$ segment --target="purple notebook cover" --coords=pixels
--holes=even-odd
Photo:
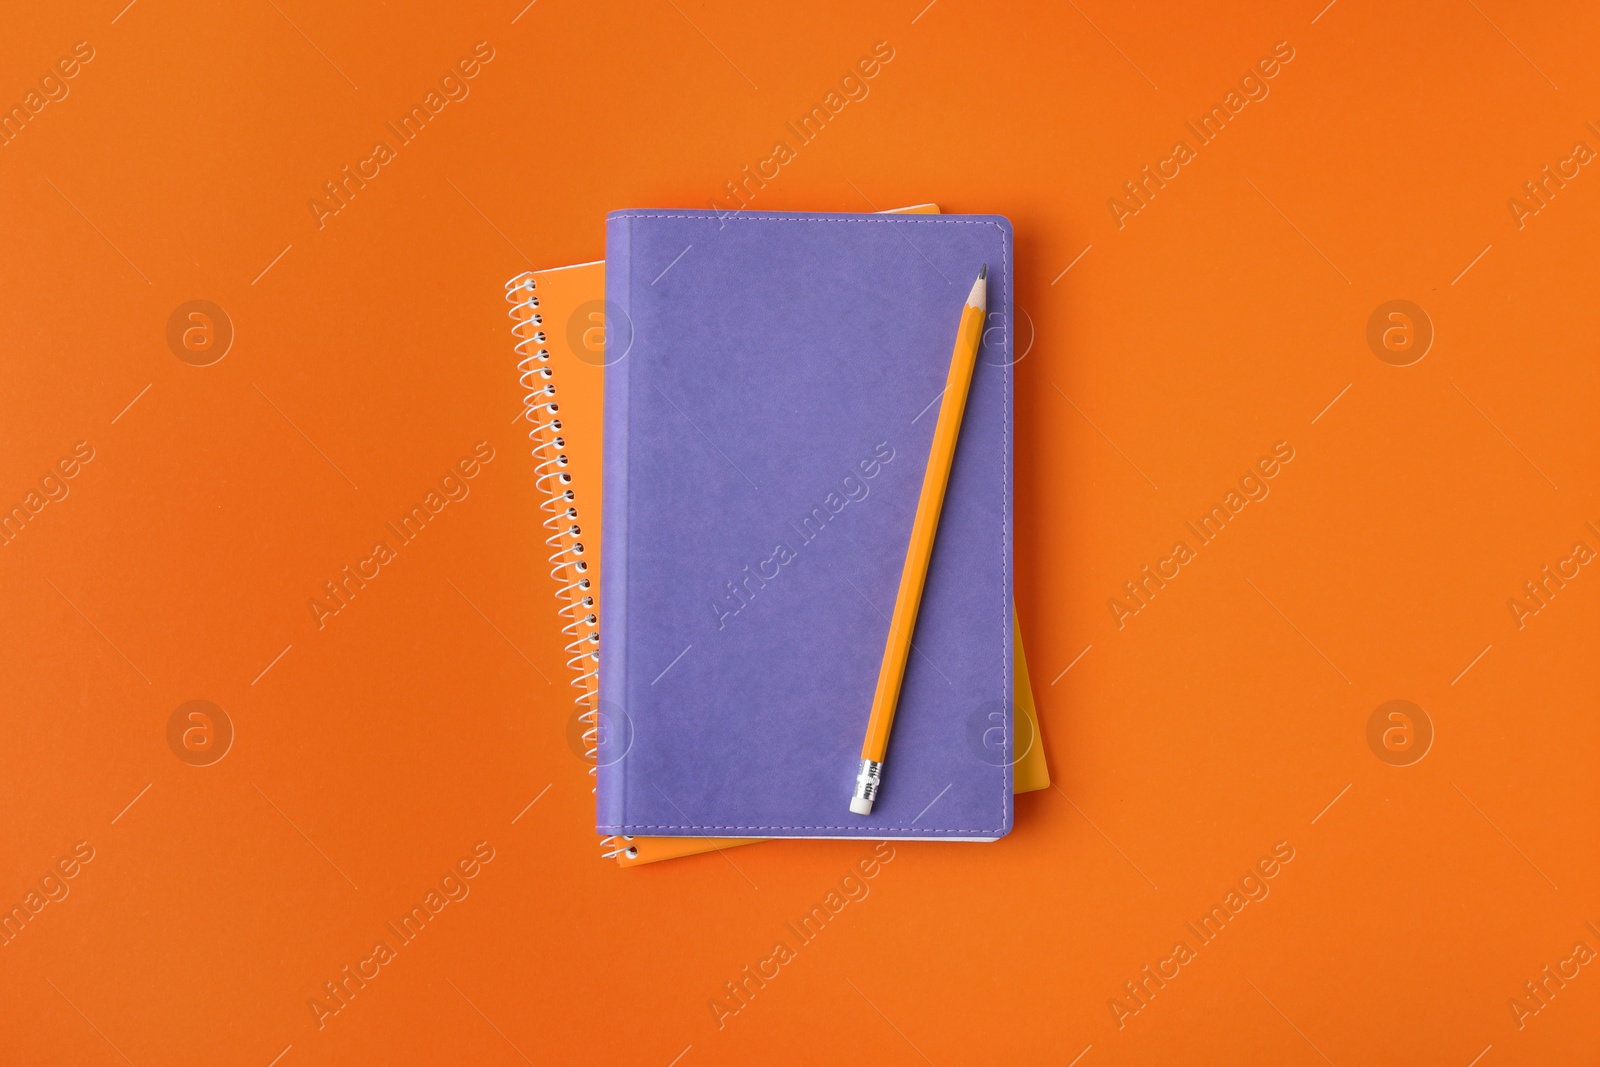
[[[1001,216],[749,213],[631,210],[608,216],[606,293],[611,304],[605,384],[598,828],[602,833],[662,836],[996,838],[1012,828],[1011,748],[993,741],[1011,720],[1012,228]],[[847,808],[962,305],[979,267],[987,263],[989,320],[970,394],[875,811],[863,818]]]

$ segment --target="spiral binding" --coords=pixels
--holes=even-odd
[[[525,271],[505,284],[518,364],[519,384],[523,391],[523,418],[530,424],[529,437],[535,461],[535,486],[546,497],[539,506],[545,513],[546,545],[561,616],[567,620],[561,631],[569,640],[565,647],[568,668],[575,673],[569,684],[581,691],[574,700],[584,727],[582,738],[591,778],[597,775],[598,749],[598,614],[592,579],[588,577],[576,494],[571,485],[557,395],[540,305],[534,273]],[[610,835],[601,839],[602,858],[637,855],[637,849]]]
[[[620,837],[614,835],[601,838],[602,859],[612,859],[619,856],[626,856],[631,859],[638,855],[638,850],[635,846],[619,843],[632,841],[633,837],[629,835],[624,835]]]
[[[598,719],[597,686],[599,639],[597,605],[588,571],[576,498],[566,454],[553,371],[548,364],[550,354],[533,273],[525,272],[505,284],[518,364],[519,384],[523,391],[523,418],[531,425],[528,434],[535,460],[535,486],[546,497],[539,506],[547,515],[542,524],[549,534],[544,543],[552,551],[548,558],[565,626],[567,666],[575,673],[569,684],[581,691],[574,701],[582,710],[579,717],[585,728],[582,736],[591,776],[595,775],[598,752]]]

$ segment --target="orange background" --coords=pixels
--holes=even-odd
[[[1591,1053],[1600,1031],[1600,975],[1587,965],[1521,1026],[1507,1002],[1581,941],[1600,949],[1594,649],[1600,582],[1588,566],[1520,630],[1506,602],[1581,539],[1598,549],[1593,273],[1600,181],[1585,168],[1520,229],[1506,202],[1581,139],[1598,148],[1600,14],[1582,5],[1320,2],[1256,9],[1042,4],[1002,12],[956,0],[774,6],[688,0],[412,5],[109,3],[13,6],[0,47],[7,107],[83,39],[95,56],[0,154],[8,230],[0,266],[0,503],[10,509],[80,440],[96,455],[1,553],[0,907],[20,902],[79,840],[95,855],[0,953],[0,1062],[21,1064],[812,1063],[846,1049],[876,1063],[1564,1063]],[[882,40],[895,58],[753,201],[758,209],[867,210],[933,200],[950,212],[1003,212],[1016,223],[1019,346],[1017,592],[1056,788],[1020,798],[1016,832],[994,846],[909,844],[721,1029],[709,1005],[871,850],[860,842],[782,842],[625,871],[597,858],[587,773],[566,742],[570,709],[544,569],[501,284],[519,271],[602,257],[606,209],[705,205]],[[306,603],[481,440],[496,453],[457,501],[319,631]],[[1270,489],[1119,630],[1107,603],[1280,440],[1296,450]],[[480,840],[495,850],[469,888],[321,1029],[307,1005]],[[307,204],[481,40],[495,53],[455,101],[321,229]],[[1121,230],[1106,203],[1282,40],[1295,58]],[[1270,887],[1121,1027],[1109,1004],[1280,841],[1295,850]],[[1393,298],[1420,304],[1437,332],[1425,359],[1396,368],[1367,347],[1368,314]],[[222,306],[237,334],[220,363],[192,367],[167,347],[168,315],[197,297]],[[237,734],[221,762],[192,767],[168,748],[168,718],[196,698],[222,707]],[[1394,767],[1367,745],[1368,716],[1392,698],[1423,708],[1436,734],[1424,760]]]

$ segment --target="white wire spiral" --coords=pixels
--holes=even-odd
[[[553,370],[548,364],[550,356],[534,275],[526,271],[505,284],[518,362],[519,384],[523,391],[523,419],[530,424],[528,434],[535,460],[535,486],[545,497],[539,506],[547,515],[542,524],[550,533],[546,540],[551,577],[556,581],[560,615],[568,621],[562,628],[568,667],[574,675],[569,684],[581,691],[574,699],[584,729],[582,736],[590,775],[595,776],[598,756],[598,610],[583,541],[578,509],[568,466]],[[604,838],[601,845],[608,848],[615,839]],[[617,849],[605,854],[611,857],[627,849]]]

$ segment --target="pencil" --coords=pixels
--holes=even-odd
[[[919,607],[974,369],[986,311],[986,264],[971,287],[963,308],[889,628],[884,655],[870,713],[850,810],[859,815],[870,814],[881,787],[882,771]]]

